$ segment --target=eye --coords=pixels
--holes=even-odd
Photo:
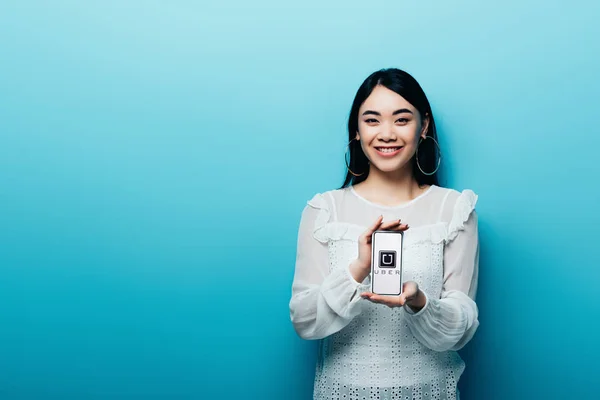
[[[408,122],[408,119],[404,118],[398,118],[400,119],[396,120],[396,123],[404,124]]]
[[[375,119],[371,118],[367,119],[364,121],[367,123],[375,123],[379,122]]]

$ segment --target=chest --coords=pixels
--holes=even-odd
[[[402,250],[402,276],[403,282],[414,281],[427,292],[437,297],[441,294],[443,282],[444,268],[443,264],[444,246],[443,236],[445,227],[443,223],[409,229],[405,234],[405,238]],[[329,240],[327,244],[329,257],[329,271],[347,267],[358,255],[358,238],[366,228],[361,226],[339,222],[332,222],[329,227]]]

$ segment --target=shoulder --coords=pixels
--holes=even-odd
[[[436,187],[438,194],[440,200],[443,207],[448,208],[446,207],[468,206],[474,209],[477,203],[478,199],[478,193],[477,195],[473,189],[467,189],[459,190],[452,188],[440,187]]]
[[[344,188],[340,189],[333,189],[314,193],[311,198],[307,202],[307,206],[311,206],[315,208],[327,208],[335,207],[335,203],[338,203],[347,192],[348,188]]]
[[[313,225],[313,237],[324,244],[329,240],[331,233],[326,227],[331,220],[336,218],[336,202],[338,202],[337,198],[343,194],[343,189],[335,189],[314,193],[310,199],[306,203],[303,213],[303,217],[307,222],[312,221]]]
[[[451,240],[457,236],[460,231],[464,229],[469,220],[473,221],[473,225],[477,225],[477,220],[476,205],[478,201],[478,196],[473,189],[468,189],[458,190],[451,188],[441,188],[440,192],[442,196],[441,211],[443,216],[442,218],[448,225],[448,240]]]

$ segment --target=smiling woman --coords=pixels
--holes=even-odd
[[[290,303],[290,318],[299,337],[321,341],[314,385],[314,399],[413,399],[430,400],[457,399],[457,383],[466,365],[456,351],[470,341],[478,328],[478,309],[475,302],[479,259],[478,225],[475,207],[478,196],[470,190],[459,191],[440,187],[437,178],[440,156],[438,151],[435,124],[429,103],[421,87],[411,75],[398,69],[388,69],[376,72],[366,79],[357,92],[349,117],[350,159],[344,185],[338,189],[316,194],[303,209],[299,229],[295,272]],[[397,297],[370,293],[371,271],[372,233],[382,231],[404,231],[402,250],[402,292]]]
[[[437,141],[437,130],[430,104],[420,85],[412,76],[401,70],[392,69],[376,72],[366,79],[358,90],[351,108],[348,124],[350,160],[347,164],[348,170],[343,186],[360,183],[368,178],[371,156],[384,157],[392,157],[404,152],[402,157],[393,158],[389,165],[381,165],[387,171],[400,171],[400,166],[411,162],[411,171],[416,182],[427,185],[438,184],[437,171],[441,158]],[[374,143],[374,138],[379,138]]]

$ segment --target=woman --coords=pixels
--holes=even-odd
[[[321,339],[314,386],[314,399],[457,399],[457,383],[466,365],[457,353],[472,338],[478,326],[478,309],[475,302],[479,257],[477,217],[475,209],[477,196],[471,189],[460,192],[438,186],[437,174],[441,159],[431,107],[421,87],[411,75],[399,69],[387,69],[374,72],[360,87],[353,102],[348,124],[350,160],[345,161],[349,171],[341,188],[317,194],[308,202],[302,213],[298,235],[296,264],[290,304],[290,316],[298,336],[312,340]],[[399,296],[380,296],[369,292],[371,260],[371,234],[376,230],[404,230],[403,261],[403,293]]]

